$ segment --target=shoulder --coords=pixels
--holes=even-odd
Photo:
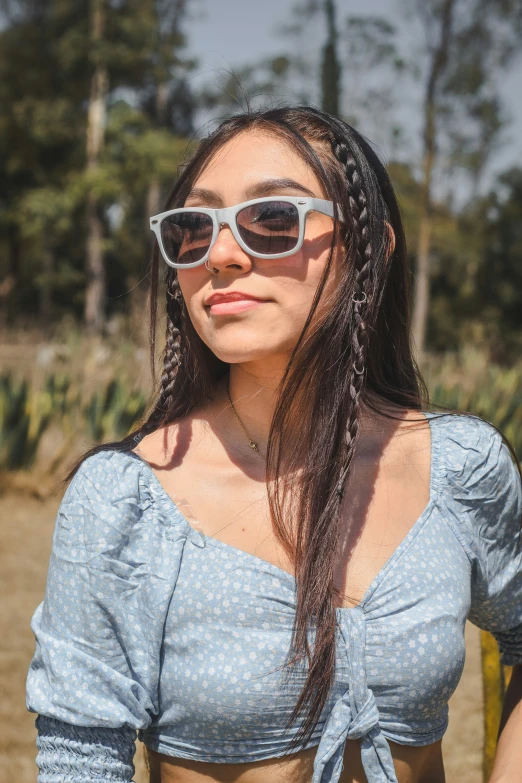
[[[119,540],[133,538],[149,516],[152,505],[150,487],[143,472],[143,464],[137,456],[111,449],[100,451],[88,457],[82,462],[65,491],[58,512],[55,531],[55,547],[60,544],[69,544],[73,541],[79,546],[106,546]]]
[[[497,524],[507,513],[516,525],[521,513],[522,487],[519,467],[502,435],[491,423],[471,414],[441,414],[431,413],[430,418],[437,447],[441,479],[452,506],[458,506],[461,511],[480,517],[481,523]]]
[[[89,499],[93,502],[105,502],[117,499],[127,495],[131,497],[140,495],[140,479],[142,471],[139,458],[128,452],[124,452],[114,449],[105,449],[89,456],[83,460],[68,486],[63,498],[63,502],[72,502],[79,499]]]
[[[514,462],[509,448],[504,441],[501,433],[489,422],[477,416],[467,413],[446,413],[437,411],[429,414],[433,437],[443,473],[452,484],[466,486],[472,477],[486,479],[491,478],[510,462]]]
[[[141,438],[137,446],[131,451],[159,470],[167,470],[185,460],[189,452],[193,451],[195,446],[205,447],[207,443],[205,437],[208,433],[207,418],[199,417],[194,411],[189,414],[155,430]]]

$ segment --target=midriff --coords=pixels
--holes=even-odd
[[[311,783],[314,760],[317,748],[313,747],[287,756],[249,763],[233,764],[185,760],[148,750],[150,766],[150,783]],[[445,778],[441,747],[442,739],[437,742],[424,746],[406,746],[389,741],[390,747],[397,777],[399,783],[445,783]],[[359,740],[348,740],[346,744],[343,769],[339,783],[367,783],[367,779],[362,765]]]

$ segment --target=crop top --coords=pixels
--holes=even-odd
[[[61,780],[130,782],[136,734],[149,748],[171,756],[203,761],[238,763],[283,756],[300,723],[284,728],[302,686],[305,672],[298,669],[283,688],[281,677],[289,647],[295,609],[295,581],[293,575],[255,556],[197,531],[170,497],[146,461],[134,453],[109,449],[87,457],[66,489],[57,514],[45,595],[31,619],[37,647],[27,677],[27,709],[36,713],[39,783]],[[448,726],[448,701],[461,677],[465,657],[464,632],[466,618],[495,635],[504,665],[522,664],[522,489],[518,470],[503,439],[490,424],[471,415],[427,413],[431,435],[430,497],[427,506],[367,589],[360,605],[336,609],[336,672],[331,692],[307,747],[317,746],[312,783],[337,783],[341,774],[346,739],[360,739],[362,761],[369,783],[397,782],[388,740],[418,747],[439,741]]]

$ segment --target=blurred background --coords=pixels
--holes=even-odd
[[[8,598],[0,604],[2,681],[0,749],[0,781],[22,783],[36,779],[33,717],[25,712],[22,689],[35,642],[28,622],[43,593],[55,514],[63,489],[60,482],[73,459],[94,443],[125,435],[146,409],[153,386],[149,373],[147,307],[151,237],[147,217],[161,210],[178,171],[197,143],[223,116],[252,107],[307,102],[344,117],[370,140],[388,169],[398,195],[406,227],[415,295],[412,333],[433,401],[473,412],[496,424],[522,454],[522,3],[517,0],[288,0],[0,0],[0,516],[3,542],[0,580]],[[482,718],[479,637],[470,625],[465,675],[450,704],[450,728],[444,740],[449,783],[481,781]],[[139,751],[137,781],[145,780]]]

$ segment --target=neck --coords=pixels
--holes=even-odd
[[[258,444],[261,454],[266,455],[270,428],[276,405],[276,391],[286,368],[286,363],[282,361],[279,365],[273,362],[269,368],[239,364],[230,364],[230,373],[221,380],[214,396],[214,409],[218,420],[223,421],[223,428],[234,442],[241,443],[249,450],[247,437],[230,406],[227,391],[228,384],[230,398],[236,411],[250,438]],[[360,433],[363,441],[367,441],[369,446],[374,440],[381,441],[385,428],[391,424],[388,420],[361,406],[359,417]]]
[[[286,368],[286,364],[282,360],[280,363],[272,362],[270,367],[254,367],[242,364],[231,364],[229,376],[224,377],[218,386],[214,400],[218,417],[224,421],[228,431],[233,426],[237,426],[237,438],[249,448],[247,437],[230,406],[227,391],[228,383],[230,397],[236,412],[252,440],[258,443],[261,454],[266,455],[268,437],[276,403],[276,391]],[[235,419],[235,425],[230,423]]]

